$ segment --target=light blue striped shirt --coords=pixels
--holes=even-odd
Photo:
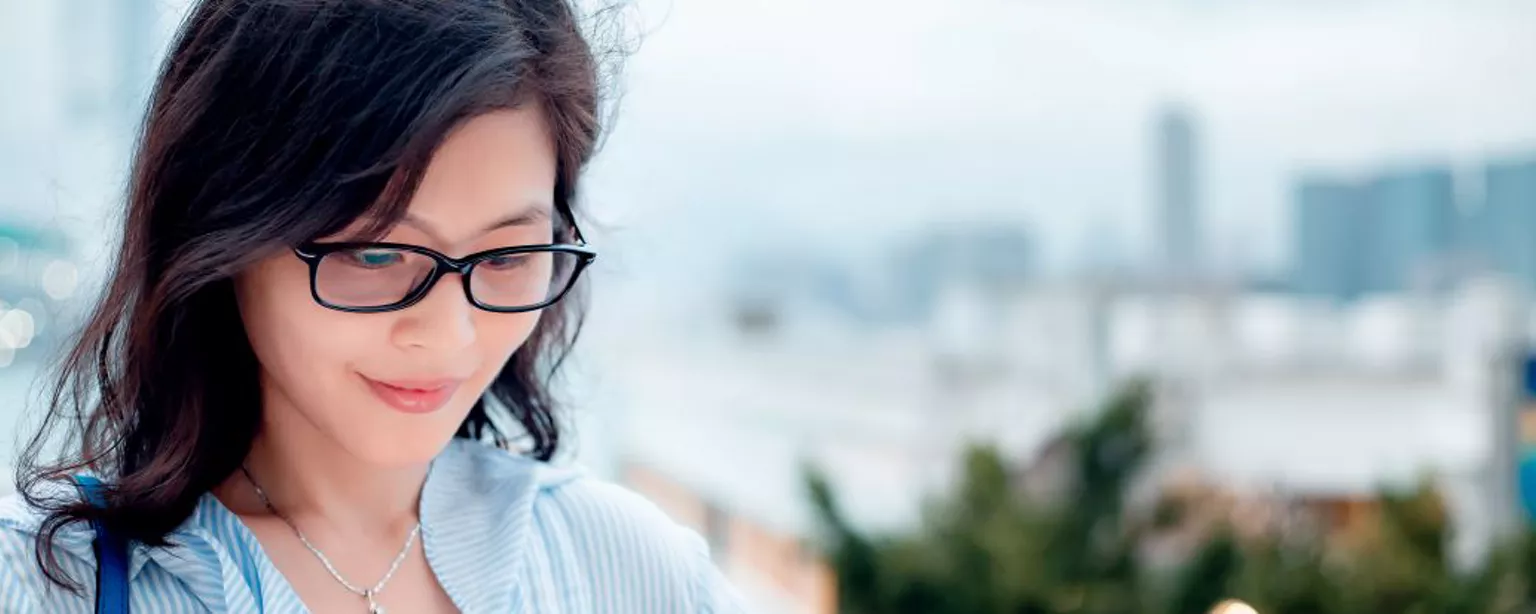
[[[709,559],[707,545],[696,533],[672,522],[659,508],[627,489],[475,442],[456,438],[433,463],[421,496],[422,541],[427,560],[446,593],[464,614],[498,613],[739,614],[746,609]],[[133,547],[129,555],[133,613],[291,613],[308,611],[244,524],[211,494],[205,494],[187,521],[167,536],[174,548]],[[89,525],[74,522],[58,534],[56,549],[67,572],[88,587],[80,597],[49,583],[35,564],[33,539],[41,517],[14,494],[0,502],[0,613],[88,614],[93,611],[95,565]]]

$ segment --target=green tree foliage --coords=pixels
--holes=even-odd
[[[921,525],[906,533],[874,536],[861,533],[845,516],[829,483],[814,467],[806,469],[808,495],[819,520],[826,557],[836,573],[841,611],[847,614],[1191,614],[1207,612],[1223,599],[1241,598],[1263,614],[1514,614],[1531,611],[1536,595],[1536,536],[1514,540],[1471,569],[1458,569],[1449,556],[1450,524],[1444,500],[1428,480],[1409,491],[1383,491],[1368,533],[1350,548],[1335,547],[1321,531],[1243,536],[1221,523],[1202,533],[1184,562],[1174,570],[1150,570],[1140,553],[1153,532],[1185,515],[1178,505],[1160,505],[1144,514],[1131,509],[1128,496],[1154,450],[1146,419],[1153,398],[1149,384],[1136,381],[1115,393],[1091,419],[1064,432],[1066,486],[1051,500],[1028,500],[1020,494],[1020,476],[994,447],[976,444],[964,453],[960,478],[952,491],[928,504]]]

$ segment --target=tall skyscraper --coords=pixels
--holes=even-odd
[[[1440,166],[1418,169],[1392,171],[1377,176],[1368,183],[1365,206],[1364,226],[1356,230],[1366,247],[1360,282],[1363,292],[1401,292],[1433,280],[1434,268],[1446,259],[1453,247],[1457,217],[1453,176],[1449,169]]]
[[[1294,210],[1293,286],[1299,293],[1345,300],[1354,298],[1362,291],[1360,282],[1364,251],[1359,235],[1366,212],[1364,205],[1364,188],[1354,183],[1336,179],[1313,177],[1301,181],[1293,194]]]
[[[1174,106],[1163,111],[1156,122],[1156,172],[1158,240],[1161,259],[1161,275],[1186,279],[1199,273],[1202,254],[1199,227],[1199,201],[1198,150],[1193,117],[1185,108]]]
[[[1295,244],[1293,282],[1299,292],[1347,301],[1365,294],[1403,292],[1434,280],[1435,266],[1451,253],[1456,237],[1455,183],[1449,170],[1438,166],[1420,169],[1388,171],[1360,181],[1313,177],[1300,183],[1295,194]]]
[[[1527,285],[1528,289],[1536,289],[1536,156],[1525,159],[1511,159],[1491,163],[1485,170],[1484,199],[1481,209],[1476,211],[1467,242],[1471,250],[1483,256],[1484,261],[1495,269]]]

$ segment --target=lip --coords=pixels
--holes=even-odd
[[[463,380],[442,378],[434,379],[390,380],[385,381],[375,380],[359,374],[376,397],[397,411],[410,414],[427,414],[440,409],[453,395]]]

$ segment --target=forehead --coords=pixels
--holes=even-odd
[[[542,212],[547,220],[554,196],[557,168],[555,147],[548,133],[542,113],[536,105],[526,105],[516,109],[493,111],[468,120],[451,132],[434,154],[406,211],[411,218],[430,223],[446,232],[462,228],[478,227],[495,220],[532,211]]]

